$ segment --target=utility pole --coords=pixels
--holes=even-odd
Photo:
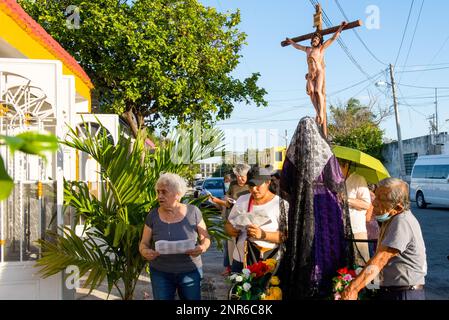
[[[437,136],[439,132],[438,125],[438,94],[437,92],[438,88],[435,88],[435,120],[436,134]]]
[[[400,168],[400,179],[404,179],[405,175],[406,175],[404,163],[403,149],[401,131],[400,125],[398,108],[396,96],[396,92],[394,79],[393,66],[392,64],[389,65],[390,73],[392,90],[394,106],[395,115],[397,131],[398,143],[399,156]]]
[[[285,145],[287,150],[288,146],[287,144],[288,142],[288,137],[287,130],[285,130]]]
[[[429,133],[431,136],[435,136],[436,132],[435,119],[435,114],[431,114],[433,115],[428,117],[425,119],[429,120],[430,128]]]

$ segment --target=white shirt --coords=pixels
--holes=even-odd
[[[368,203],[371,203],[370,193],[368,188],[367,183],[364,177],[356,173],[352,173],[346,180],[346,186],[348,199],[353,199],[362,200]],[[349,209],[352,232],[357,233],[367,232],[366,225],[366,210],[357,210],[350,207]]]
[[[261,211],[265,211],[270,218],[270,222],[259,227],[266,232],[274,232],[279,231],[280,205],[280,197],[276,195],[272,200],[265,204],[261,205],[255,205],[253,202],[252,212]],[[233,259],[242,263],[244,256],[244,242],[247,237],[246,229],[240,233],[236,246],[233,253]],[[239,197],[237,201],[230,212],[229,219],[232,219],[236,215],[238,211],[247,211],[250,197],[250,193]],[[278,246],[278,244],[261,240],[254,240],[250,238],[252,242],[253,242],[259,246],[265,248],[272,249]],[[288,203],[283,199],[287,214],[288,211]]]

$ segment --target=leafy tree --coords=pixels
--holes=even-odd
[[[190,164],[188,167],[188,171],[186,172],[185,177],[191,186],[192,186],[195,179],[194,179],[196,174],[198,174],[201,172],[199,164]]]
[[[86,226],[83,237],[79,237],[74,230],[68,227],[61,228],[61,233],[48,232],[52,240],[41,239],[37,242],[42,248],[42,257],[36,262],[41,268],[39,272],[46,278],[64,270],[71,265],[78,266],[81,276],[89,274],[84,285],[92,290],[99,286],[106,278],[109,294],[114,286],[123,299],[131,299],[139,276],[145,266],[146,262],[140,254],[138,248],[145,220],[149,210],[157,205],[156,182],[162,172],[171,172],[185,176],[190,166],[184,162],[202,159],[216,149],[223,137],[219,132],[215,131],[214,140],[201,143],[186,140],[186,134],[177,134],[170,140],[166,140],[164,146],[149,152],[145,152],[143,140],[121,137],[115,146],[105,133],[94,136],[86,131],[86,138],[80,138],[73,129],[64,144],[89,155],[98,162],[102,169],[100,173],[104,182],[99,195],[91,195],[87,183],[78,181],[65,181],[65,190],[64,205],[74,208],[77,218],[82,218]],[[221,217],[206,209],[202,209],[205,222],[212,239],[219,245],[225,237]],[[196,199],[191,202],[198,204],[206,199]],[[181,153],[187,150],[187,156]],[[177,161],[179,155],[182,161]],[[185,143],[189,143],[186,149]]]
[[[378,118],[376,114],[372,111],[370,107],[362,105],[359,100],[352,98],[345,105],[340,107],[330,106],[331,120],[328,128],[329,136],[334,144],[357,149],[370,155],[380,160],[383,160],[381,152],[383,144],[382,140],[383,132],[379,127]]]
[[[203,6],[196,0],[138,0],[130,1],[108,0],[85,1],[81,0],[18,0],[22,7],[54,37],[80,64],[91,78],[95,87],[93,94],[102,111],[120,114],[128,123],[136,137],[140,128],[167,128],[170,121],[175,120],[181,124],[197,120],[209,124],[229,117],[236,102],[253,102],[258,106],[267,106],[264,96],[267,92],[257,85],[260,74],[255,73],[243,80],[236,79],[231,75],[239,62],[239,54],[247,36],[236,27],[240,21],[240,12],[221,14],[213,8]],[[80,24],[78,29],[66,27],[66,10],[70,5],[79,8]]]

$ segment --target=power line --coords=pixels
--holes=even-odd
[[[411,14],[414,2],[414,0],[412,0],[412,2],[409,11],[405,27],[403,33],[401,42],[396,59],[394,64],[395,66],[397,62],[401,51],[405,36]]]
[[[372,82],[371,81],[373,80],[382,73],[385,71],[383,70],[378,73],[374,75],[370,76],[366,79],[358,82],[345,88],[339,90],[328,94],[328,96],[332,96],[340,93],[347,90],[357,86],[368,81]],[[370,85],[372,84],[371,82]]]
[[[431,64],[440,53],[442,51],[449,39],[449,34],[444,41],[441,46],[436,53],[432,58],[427,66],[431,65]],[[419,78],[421,74],[420,74],[416,77],[415,82],[416,82]]]
[[[369,79],[366,79],[338,90],[327,95],[329,97],[333,96],[340,93],[355,87],[359,85],[373,80],[384,72],[382,69],[381,71],[369,77]],[[273,113],[266,115],[262,115],[264,118],[273,116],[290,112],[297,110],[299,108],[308,108],[311,104],[303,104],[301,105],[292,106],[287,109],[281,111],[277,111]],[[227,123],[223,123],[223,125],[230,125],[248,123],[246,120],[254,120],[254,118],[239,118],[233,120],[242,120],[242,121]],[[354,97],[356,96],[366,89],[373,84],[370,82],[369,84],[357,93],[351,96]],[[293,100],[299,100],[298,98]],[[276,119],[271,121],[277,121]],[[307,98],[309,97],[304,97]],[[270,100],[273,101],[275,100]],[[289,100],[284,100],[287,101]]]
[[[418,103],[408,104],[415,107],[422,107],[427,106],[425,107],[433,106],[435,103],[435,101],[431,101],[431,102],[422,103]],[[439,103],[441,101],[448,101],[449,99],[438,99]],[[410,98],[405,97],[408,99]]]
[[[349,98],[346,100],[349,101],[351,99],[355,98],[361,93],[367,89],[373,84],[371,83],[369,83],[369,84],[361,89],[361,90],[354,94]]]
[[[370,82],[369,84],[356,93],[357,94],[352,95],[351,99],[352,98],[353,98],[357,96],[364,91],[369,88],[372,84]]]
[[[287,113],[289,112],[298,110],[298,108],[305,108],[310,106],[309,104],[305,104],[303,105],[293,106],[281,111],[277,111],[273,113],[271,113],[267,115],[263,115],[264,118],[270,117],[281,114]]]
[[[416,97],[405,97],[408,99],[435,99],[435,96],[418,96]],[[438,98],[445,97],[449,97],[449,95],[439,95]]]
[[[404,65],[407,65],[408,60],[414,40],[419,22],[425,0],[422,0],[422,3],[419,12],[417,20],[415,26],[413,34],[408,51],[406,57],[406,59]],[[402,79],[402,74],[398,82],[399,83],[400,83]]]
[[[449,69],[449,66],[445,67],[433,68],[426,69],[412,70],[398,71],[395,73],[405,73],[422,72],[433,71],[438,70]]]
[[[372,81],[378,77],[378,76],[384,72],[384,70],[381,70],[381,71],[375,74],[370,76],[366,79],[360,81],[350,85],[346,87],[330,93],[326,95],[329,96],[333,96],[340,93],[348,90],[364,83],[368,81]],[[309,97],[302,97],[304,98],[291,99],[271,100],[266,100],[269,102],[287,102],[292,101],[309,99]],[[371,82],[370,85],[372,84]]]
[[[352,29],[352,30],[356,36],[365,48],[374,59],[383,65],[387,66],[388,65],[379,59],[377,57],[369,48],[363,40],[355,29]],[[349,19],[345,13],[343,9],[338,0],[335,0],[335,2],[339,9],[342,14],[347,21],[349,21]]]
[[[309,97],[300,97],[300,98],[284,99],[279,99],[267,100],[267,102],[287,102],[296,101],[301,100],[299,101],[309,99]]]
[[[404,96],[400,88],[398,86],[398,92],[399,90],[400,97],[403,102],[401,105],[405,105],[407,106],[417,113],[425,117],[427,117],[427,115],[426,115],[421,112],[417,110],[405,100]]]
[[[337,40],[340,46],[353,64],[359,69],[359,71],[365,75],[367,79],[371,79],[368,73],[364,70],[358,62],[352,55],[343,40],[342,40],[340,36]],[[324,22],[328,28],[332,27],[333,25],[331,21],[328,17],[324,9],[321,9],[321,10],[323,17]],[[313,7],[316,7],[318,4],[316,0],[309,0]],[[383,93],[380,89],[376,87],[379,91],[383,94]]]
[[[434,66],[449,65],[449,64],[447,61],[446,63],[430,64],[414,65],[410,65],[406,66],[408,65],[397,66],[396,69],[399,68],[417,67],[427,67]]]
[[[242,124],[256,122],[265,120],[262,120],[273,116],[282,114],[297,110],[300,108],[308,108],[311,106],[308,104],[303,104],[305,105],[300,105],[292,106],[287,109],[281,111],[277,111],[266,115],[260,115],[263,116],[263,119],[259,120],[252,118],[234,118],[234,120],[240,120],[242,121],[223,123],[219,125],[229,125]],[[268,121],[279,121],[275,119],[273,119],[275,120],[272,119]]]
[[[430,63],[433,62],[433,61],[441,52],[444,48],[449,39],[449,36],[447,36],[445,40],[437,52],[432,58]]]
[[[226,125],[230,125],[249,124],[253,124],[271,122],[269,123],[278,122],[285,122],[294,121],[298,122],[298,119],[294,119],[290,118],[291,119],[284,119],[272,120],[274,119],[267,120],[263,120],[245,121],[230,123],[228,123],[216,124],[222,126]]]
[[[444,89],[449,89],[449,87],[445,87],[431,86],[419,86],[404,84],[400,83],[402,84],[398,84],[399,86],[415,88],[426,89],[441,89],[446,90]]]

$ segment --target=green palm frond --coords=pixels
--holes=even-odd
[[[131,298],[138,278],[145,265],[145,261],[139,252],[138,248],[146,217],[150,209],[157,205],[157,197],[155,189],[156,182],[162,172],[170,172],[184,176],[188,171],[189,164],[208,157],[222,146],[223,133],[216,130],[203,142],[185,138],[191,134],[178,132],[174,137],[152,152],[146,152],[142,139],[134,140],[121,135],[115,145],[107,135],[107,130],[100,124],[100,133],[94,136],[88,131],[84,132],[84,136],[80,136],[74,129],[70,129],[68,137],[64,144],[87,154],[97,161],[101,168],[100,172],[102,184],[98,196],[92,195],[86,182],[64,181],[64,206],[74,208],[76,215],[83,218],[86,226],[85,231],[86,238],[77,237],[73,230],[65,228],[62,234],[48,233],[55,241],[39,240],[42,250],[42,256],[38,261],[38,266],[42,267],[41,273],[46,277],[63,270],[70,265],[78,265],[81,275],[89,273],[85,286],[90,286],[91,291],[107,278],[109,293],[115,285],[123,299]],[[221,240],[227,238],[223,231],[223,222],[216,210],[202,208],[203,216],[212,239],[221,247]],[[184,161],[178,161],[177,153],[188,146]],[[198,207],[206,198],[192,200]],[[119,285],[120,280],[125,286],[123,293]]]
[[[205,207],[201,207],[201,203],[207,200],[207,196],[188,200],[189,204],[195,205],[195,206],[199,207],[201,211],[209,234],[211,238],[216,244],[218,249],[222,251],[222,240],[226,240],[230,239],[228,235],[224,232],[224,222],[220,212],[214,208]]]
[[[67,227],[60,228],[64,235],[48,231],[47,234],[54,239],[51,241],[40,239],[36,242],[42,247],[42,256],[37,262],[35,266],[42,267],[38,272],[45,278],[65,270],[69,266],[78,266],[80,278],[89,272],[89,275],[85,282],[86,287],[90,286],[92,290],[101,284],[105,277],[109,275],[108,271],[110,270],[112,264],[109,255],[111,252],[107,246],[97,244],[88,231],[86,234],[88,236],[84,239],[77,236],[74,231]]]

